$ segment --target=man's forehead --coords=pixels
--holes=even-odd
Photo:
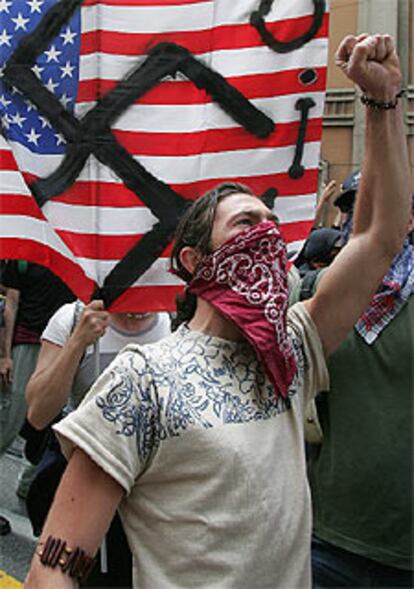
[[[269,210],[263,202],[256,196],[243,193],[235,193],[222,200],[218,206],[218,212],[225,214],[231,214],[232,216],[241,212],[268,212]]]

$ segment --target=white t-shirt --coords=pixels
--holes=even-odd
[[[138,589],[203,588],[289,589],[310,587],[310,557],[311,505],[306,476],[303,431],[303,417],[305,404],[318,391],[328,389],[328,374],[318,333],[303,304],[299,303],[289,310],[288,329],[297,360],[298,370],[286,400],[277,398],[254,351],[247,342],[233,342],[190,330],[185,326],[158,343],[141,347],[130,345],[116,359],[99,379],[78,409],[54,427],[68,456],[76,444],[125,489],[127,495],[121,504],[120,513],[134,558],[134,587]]]
[[[157,313],[154,322],[146,330],[136,333],[120,330],[117,326],[110,324],[98,344],[99,348],[99,372],[101,373],[112,361],[120,350],[131,343],[139,345],[156,342],[171,333],[171,322],[168,313]],[[69,338],[77,322],[84,307],[82,303],[73,302],[62,306],[52,317],[42,334],[41,339],[63,347]],[[97,377],[94,356],[94,346],[90,345],[86,350],[75,376],[71,390],[70,406],[77,407]]]

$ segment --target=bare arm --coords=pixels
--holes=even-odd
[[[0,360],[0,374],[6,383],[10,383],[12,379],[12,372],[13,366],[11,354],[13,334],[14,330],[20,295],[20,291],[10,288],[6,288],[6,300],[4,312],[4,324],[3,338],[1,343]]]
[[[79,323],[63,347],[47,341],[43,339],[35,371],[31,377],[26,388],[26,397],[28,405],[28,420],[36,429],[41,429],[47,426],[58,414],[67,401],[78,366],[87,346],[95,342],[105,331],[109,318],[109,313],[103,310],[103,301],[92,301],[83,311]]]
[[[317,205],[315,210],[315,214],[313,226],[315,228],[323,227],[325,222],[326,212],[326,208],[330,202],[331,198],[335,195],[336,191],[336,184],[335,180],[331,180],[324,188],[318,200]]]
[[[43,530],[40,541],[45,541],[49,535],[65,540],[68,546],[73,547],[79,546],[87,553],[91,555],[95,554],[110,524],[124,492],[121,486],[101,469],[80,449],[76,449],[73,454],[60,484]],[[33,558],[29,572],[24,585],[25,589],[72,589],[78,586],[72,578],[62,572],[60,567],[53,568],[41,565],[39,557],[36,553]]]
[[[409,220],[410,170],[402,117],[402,108],[399,104],[396,109],[377,111],[367,107],[366,122],[365,157],[355,211],[353,236],[348,244],[337,257],[324,276],[314,297],[305,303],[318,329],[326,355],[332,353],[341,342],[367,306],[395,256],[402,247]],[[392,101],[401,88],[402,78],[398,60],[391,38],[386,35],[347,37],[342,43],[337,54],[337,61],[345,73],[364,90],[365,94],[378,101]]]

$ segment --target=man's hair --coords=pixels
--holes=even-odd
[[[188,284],[193,276],[185,269],[180,260],[180,255],[183,248],[190,247],[196,249],[204,256],[211,252],[211,235],[218,205],[227,197],[237,193],[255,195],[245,184],[234,182],[225,182],[208,191],[188,208],[182,217],[177,227],[170,259],[170,268]],[[177,297],[177,315],[173,322],[173,329],[177,328],[181,323],[189,321],[194,314],[196,307],[196,297],[186,291],[183,296]]]

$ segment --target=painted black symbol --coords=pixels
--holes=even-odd
[[[297,179],[303,176],[304,172],[304,168],[301,163],[302,160],[307,127],[309,115],[309,110],[316,105],[315,101],[311,98],[299,98],[295,104],[296,110],[299,110],[301,114],[301,118],[295,152],[294,160],[288,171],[289,176],[293,179]]]
[[[260,200],[266,205],[268,209],[273,210],[275,201],[278,195],[278,191],[276,188],[270,187],[272,188],[268,188],[260,197]]]
[[[272,50],[279,53],[287,53],[300,48],[312,39],[316,35],[322,24],[326,6],[325,0],[313,0],[314,10],[312,22],[308,30],[301,35],[287,42],[279,41],[268,29],[265,22],[265,17],[271,10],[274,0],[261,0],[258,10],[254,11],[250,17],[250,23],[258,32],[264,43]]]
[[[318,75],[316,71],[313,69],[307,69],[303,70],[298,74],[298,78],[301,84],[308,86],[315,83],[318,79]]]
[[[111,168],[122,180],[145,204],[158,219],[153,229],[142,238],[115,267],[106,278],[102,287],[95,292],[94,296],[103,298],[107,306],[115,300],[146,271],[161,254],[170,241],[179,219],[189,203],[166,184],[152,175],[117,142],[110,130],[112,124],[129,106],[157,84],[167,75],[175,75],[179,70],[198,87],[206,90],[220,106],[236,121],[247,130],[260,138],[264,138],[273,132],[275,126],[272,120],[252,104],[220,75],[197,60],[183,47],[170,43],[161,43],[152,50],[143,64],[137,68],[99,101],[97,105],[81,119],[76,118],[64,108],[58,99],[44,86],[30,69],[41,54],[84,0],[63,0],[48,11],[36,29],[24,38],[8,62],[4,71],[4,79],[7,84],[14,86],[46,116],[54,127],[66,140],[68,147],[64,160],[57,170],[48,177],[32,183],[30,188],[40,208],[50,199],[68,189],[75,181],[89,156],[93,153],[101,163]]]

